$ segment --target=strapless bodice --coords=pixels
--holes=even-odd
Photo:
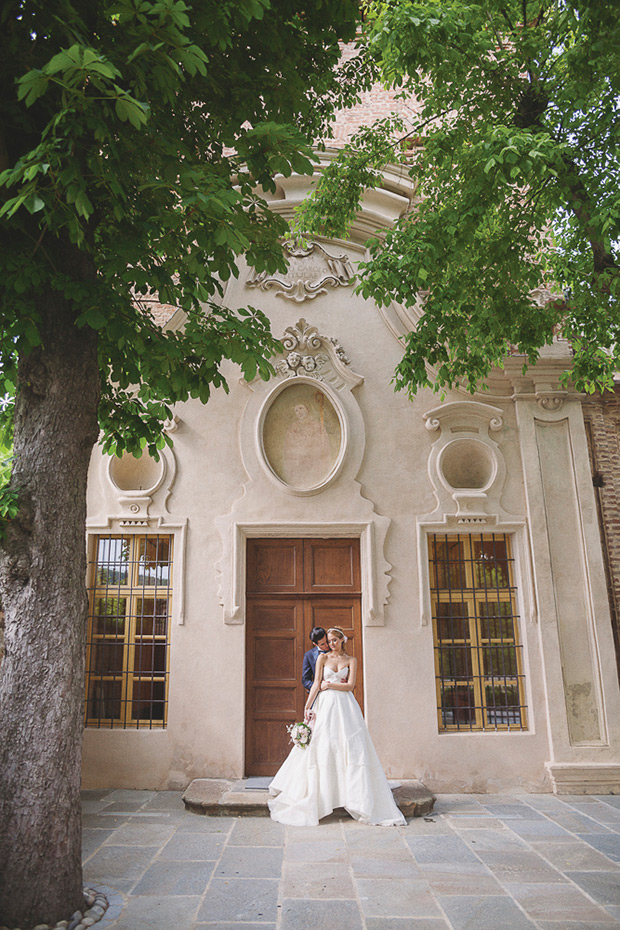
[[[326,680],[342,683],[348,679],[349,668],[348,666],[342,669],[334,671],[328,667],[324,667],[323,675]]]

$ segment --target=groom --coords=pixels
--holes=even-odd
[[[311,632],[309,637],[314,646],[305,653],[303,661],[302,672],[302,682],[306,691],[310,692],[314,679],[317,658],[320,653],[325,653],[329,651],[326,632],[322,627],[315,627]]]

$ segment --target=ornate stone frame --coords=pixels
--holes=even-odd
[[[287,522],[236,522],[227,516],[217,521],[223,541],[222,557],[218,567],[220,583],[220,599],[224,612],[224,623],[232,625],[245,624],[246,606],[246,541],[250,538],[292,538],[307,537],[330,538],[360,538],[360,561],[362,585],[362,622],[364,626],[384,626],[384,607],[388,599],[389,572],[392,566],[381,556],[390,520],[377,515],[367,521],[309,523]]]
[[[426,429],[435,436],[428,461],[428,473],[438,500],[438,506],[435,512],[446,516],[452,514],[458,524],[492,524],[506,516],[501,506],[500,499],[506,475],[506,466],[499,444],[491,434],[497,434],[503,428],[503,411],[497,407],[473,401],[458,401],[444,404],[427,411],[423,416]],[[488,472],[478,484],[451,483],[444,468],[448,455],[462,456],[464,464],[470,457],[478,457],[481,469]]]
[[[513,542],[520,617],[536,623],[538,614],[526,518],[505,512],[500,501],[506,474],[505,461],[498,442],[490,433],[498,434],[503,425],[503,411],[498,407],[473,401],[459,401],[441,405],[424,413],[425,426],[429,432],[437,434],[429,455],[428,472],[437,497],[437,507],[431,512],[417,518],[420,595],[420,621],[423,626],[429,624],[431,615],[430,582],[428,563],[428,534],[435,532],[492,531],[513,536]],[[448,450],[463,442],[476,443],[486,450],[492,465],[487,481],[478,488],[459,488],[450,484],[442,470],[442,459]]]
[[[282,339],[284,351],[274,365],[280,377],[267,383],[256,379],[249,388],[251,394],[240,422],[240,449],[248,480],[229,512],[215,521],[222,539],[222,555],[217,567],[224,624],[242,624],[245,620],[245,541],[251,537],[356,537],[360,539],[362,584],[362,621],[365,626],[384,625],[384,608],[389,598],[390,565],[384,557],[384,544],[391,520],[375,512],[372,502],[363,496],[361,487],[356,478],[364,455],[365,435],[363,416],[353,392],[364,379],[353,371],[342,346],[332,337],[320,335],[315,327],[302,319],[286,328]],[[331,471],[319,485],[304,491],[288,486],[273,473],[263,455],[261,437],[261,421],[274,399],[293,382],[320,386],[337,411],[342,427],[342,442],[339,456]],[[291,352],[306,361],[306,366],[291,365]]]
[[[343,466],[349,445],[350,432],[348,423],[348,419],[338,396],[328,385],[321,383],[320,388],[331,403],[340,423],[341,431],[341,443],[338,456],[328,475],[313,487],[303,489],[287,485],[275,472],[269,462],[264,448],[263,437],[263,430],[266,416],[277,397],[285,391],[290,385],[290,380],[285,380],[276,385],[263,400],[255,425],[255,446],[259,462],[268,478],[277,486],[289,494],[297,496],[312,496],[326,489],[335,481]],[[310,377],[298,376],[295,380],[295,384],[306,383],[317,384]]]

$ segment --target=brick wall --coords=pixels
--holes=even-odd
[[[349,109],[338,112],[332,129],[333,138],[323,140],[328,147],[342,147],[357,130],[393,113],[398,113],[404,120],[407,132],[415,123],[420,106],[414,97],[406,100],[397,99],[397,90],[389,90],[380,85],[375,85],[371,90],[362,94],[360,103]],[[354,45],[343,46],[343,59],[349,59],[355,54]]]
[[[620,386],[614,391],[584,399],[583,409],[588,441],[601,535],[606,566],[607,582],[618,668],[620,677]]]

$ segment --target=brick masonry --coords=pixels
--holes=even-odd
[[[586,398],[583,403],[583,409],[589,449],[606,570],[608,590],[618,669],[620,674],[620,465],[620,385],[614,391]]]

